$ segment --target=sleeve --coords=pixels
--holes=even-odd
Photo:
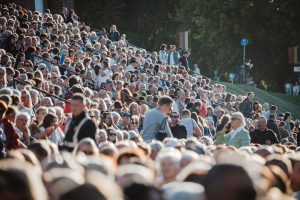
[[[226,144],[226,141],[227,135],[226,135],[220,131],[216,133],[216,137],[215,144]]]
[[[196,127],[198,127],[198,125],[194,119],[192,119],[192,122],[193,128]]]
[[[279,141],[275,133],[273,132],[275,131],[270,130],[270,134],[272,135],[272,141],[273,139],[272,143],[279,143]]]
[[[241,142],[241,147],[244,146],[250,146],[250,141],[251,139],[249,133],[246,131],[244,131],[242,135]]]
[[[164,128],[165,132],[166,132],[168,137],[173,137],[171,130],[167,121],[169,119],[165,118],[164,125],[165,123]]]
[[[93,140],[97,140],[95,139],[97,128],[94,122],[90,120],[88,120],[81,128],[80,133],[78,135],[78,141],[79,141],[84,138],[92,138]]]

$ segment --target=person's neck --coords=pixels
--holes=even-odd
[[[260,128],[258,130],[261,132],[263,132],[267,129],[265,128]]]
[[[170,127],[176,127],[177,125],[177,123],[172,123],[171,122]]]
[[[168,183],[173,182],[176,180],[175,177],[170,177],[172,178],[165,178],[164,180],[164,184]]]
[[[78,114],[75,115],[75,114],[72,115],[76,118],[83,114],[84,112],[84,110],[82,111]]]

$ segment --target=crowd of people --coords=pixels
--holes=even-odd
[[[0,5],[0,170],[0,199],[6,200],[83,199],[133,200],[142,199],[149,200],[204,199],[209,200],[300,199],[300,121],[292,117],[291,112],[280,113],[275,105],[254,101],[255,95],[252,91],[243,95],[235,95],[226,91],[226,86],[216,83],[198,73],[189,60],[190,51],[177,51],[175,45],[162,44],[159,51],[150,52],[131,46],[126,38],[126,34],[120,34],[116,26],[112,25],[109,31],[93,29],[81,21],[74,11],[63,7],[62,14],[54,14],[47,10],[43,13],[28,10],[12,3],[8,5]]]

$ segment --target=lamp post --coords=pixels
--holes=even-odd
[[[245,75],[246,59],[246,47],[248,44],[248,39],[244,38],[242,39],[241,39],[240,43],[243,47],[243,59],[242,74],[242,83],[245,84]]]

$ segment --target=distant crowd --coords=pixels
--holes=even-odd
[[[126,38],[126,34],[119,32],[116,25],[112,25],[109,31],[93,29],[79,19],[75,11],[64,8],[60,14],[51,13],[48,9],[43,13],[28,10],[18,5],[12,3],[7,5],[0,5],[0,200],[42,200],[47,199],[60,200],[99,199],[116,200],[120,199],[133,200],[192,200],[196,199],[215,200],[265,200],[300,199],[300,120],[294,118],[290,112],[280,113],[277,105],[270,105],[266,102],[255,101],[255,95],[252,91],[241,95],[235,95],[227,92],[225,85],[213,83],[210,79],[200,74],[198,66],[190,63],[190,50],[178,50],[175,45],[162,44],[159,50],[151,52],[131,45]],[[292,94],[294,90],[286,91]]]

